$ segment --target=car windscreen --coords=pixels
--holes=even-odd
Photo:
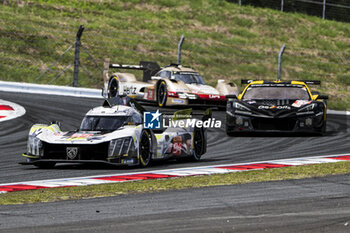
[[[285,99],[306,100],[310,100],[310,98],[309,94],[307,90],[304,86],[300,85],[296,86],[256,86],[250,85],[252,86],[248,87],[242,98],[244,100],[259,100],[280,99]]]
[[[178,73],[174,73],[172,77],[173,78],[176,80],[180,80],[187,84],[205,84],[205,83],[203,79],[199,73],[183,72],[176,72]]]
[[[111,131],[119,129],[122,126],[128,123],[131,117],[132,116],[85,116],[81,124],[80,131]]]

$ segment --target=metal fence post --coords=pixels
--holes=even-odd
[[[78,78],[79,70],[80,60],[79,62],[80,56],[80,52],[81,40],[80,40],[84,29],[83,25],[80,25],[79,29],[76,36],[75,48],[75,52],[74,69],[74,74],[73,83],[73,87],[77,87],[78,85]]]
[[[241,6],[241,0],[239,0],[239,6]]]
[[[281,12],[285,11],[284,10],[284,0],[281,0]]]
[[[184,41],[184,35],[182,35],[178,44],[178,49],[177,64],[180,65],[181,63],[181,53],[182,45]]]
[[[284,43],[280,51],[278,58],[278,76],[277,81],[280,81],[281,80],[282,64],[282,56],[286,47]]]
[[[326,7],[326,0],[323,0],[323,11],[322,18],[325,19]]]

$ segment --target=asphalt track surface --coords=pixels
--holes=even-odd
[[[327,132],[326,136],[284,135],[253,135],[238,137],[227,137],[224,130],[225,116],[224,111],[213,111],[213,117],[223,121],[223,127],[219,129],[209,129],[208,134],[208,151],[202,158],[200,162],[179,162],[172,160],[154,163],[151,167],[143,169],[135,167],[122,167],[108,166],[59,164],[53,169],[39,169],[32,166],[24,166],[17,164],[25,160],[20,154],[26,151],[26,144],[29,128],[35,123],[46,123],[56,120],[61,122],[62,130],[73,130],[79,127],[81,119],[90,108],[101,105],[103,100],[97,99],[57,96],[26,94],[0,92],[0,99],[18,103],[26,109],[26,114],[20,118],[0,123],[0,159],[1,163],[0,176],[0,183],[5,183],[60,178],[133,172],[186,167],[259,161],[299,157],[349,153],[350,148],[348,127],[350,123],[348,116],[328,115]],[[148,106],[145,108],[154,110],[157,108]],[[174,111],[174,109],[166,109],[165,112]]]
[[[228,186],[221,186],[197,189],[191,189],[145,194],[121,195],[113,197],[49,203],[1,206],[0,213],[0,232],[7,232],[138,232],[260,232],[350,232],[350,175],[343,175],[301,180],[256,183]]]

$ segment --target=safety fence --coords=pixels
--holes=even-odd
[[[265,7],[274,9],[279,10],[285,12],[298,12],[316,16],[326,19],[348,22],[350,22],[350,1],[346,0],[227,0],[230,2],[234,2],[240,5],[250,5],[260,7]]]

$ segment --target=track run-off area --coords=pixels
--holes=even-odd
[[[322,136],[283,134],[250,135],[244,136],[228,137],[225,132],[225,112],[213,110],[213,117],[222,121],[222,129],[208,129],[208,151],[202,158],[200,162],[180,162],[171,160],[154,163],[150,167],[142,169],[137,167],[121,167],[101,165],[71,164],[58,164],[52,169],[39,169],[33,166],[24,166],[17,164],[25,160],[21,155],[26,149],[27,138],[30,127],[35,123],[48,123],[52,121],[60,121],[62,130],[74,130],[78,128],[84,115],[89,109],[101,105],[104,100],[96,98],[87,98],[51,95],[16,93],[0,92],[0,99],[13,102],[25,108],[26,112],[23,116],[12,120],[0,122],[0,158],[2,162],[2,168],[0,172],[0,184],[7,183],[52,179],[113,174],[120,174],[134,172],[145,172],[169,169],[192,167],[255,162],[271,160],[316,156],[333,155],[349,153],[349,138],[348,125],[350,124],[348,115],[328,114],[327,131],[326,135]],[[146,110],[156,110],[156,107],[146,106]],[[171,112],[177,109],[161,109],[161,111]],[[199,113],[204,111],[195,109]]]

